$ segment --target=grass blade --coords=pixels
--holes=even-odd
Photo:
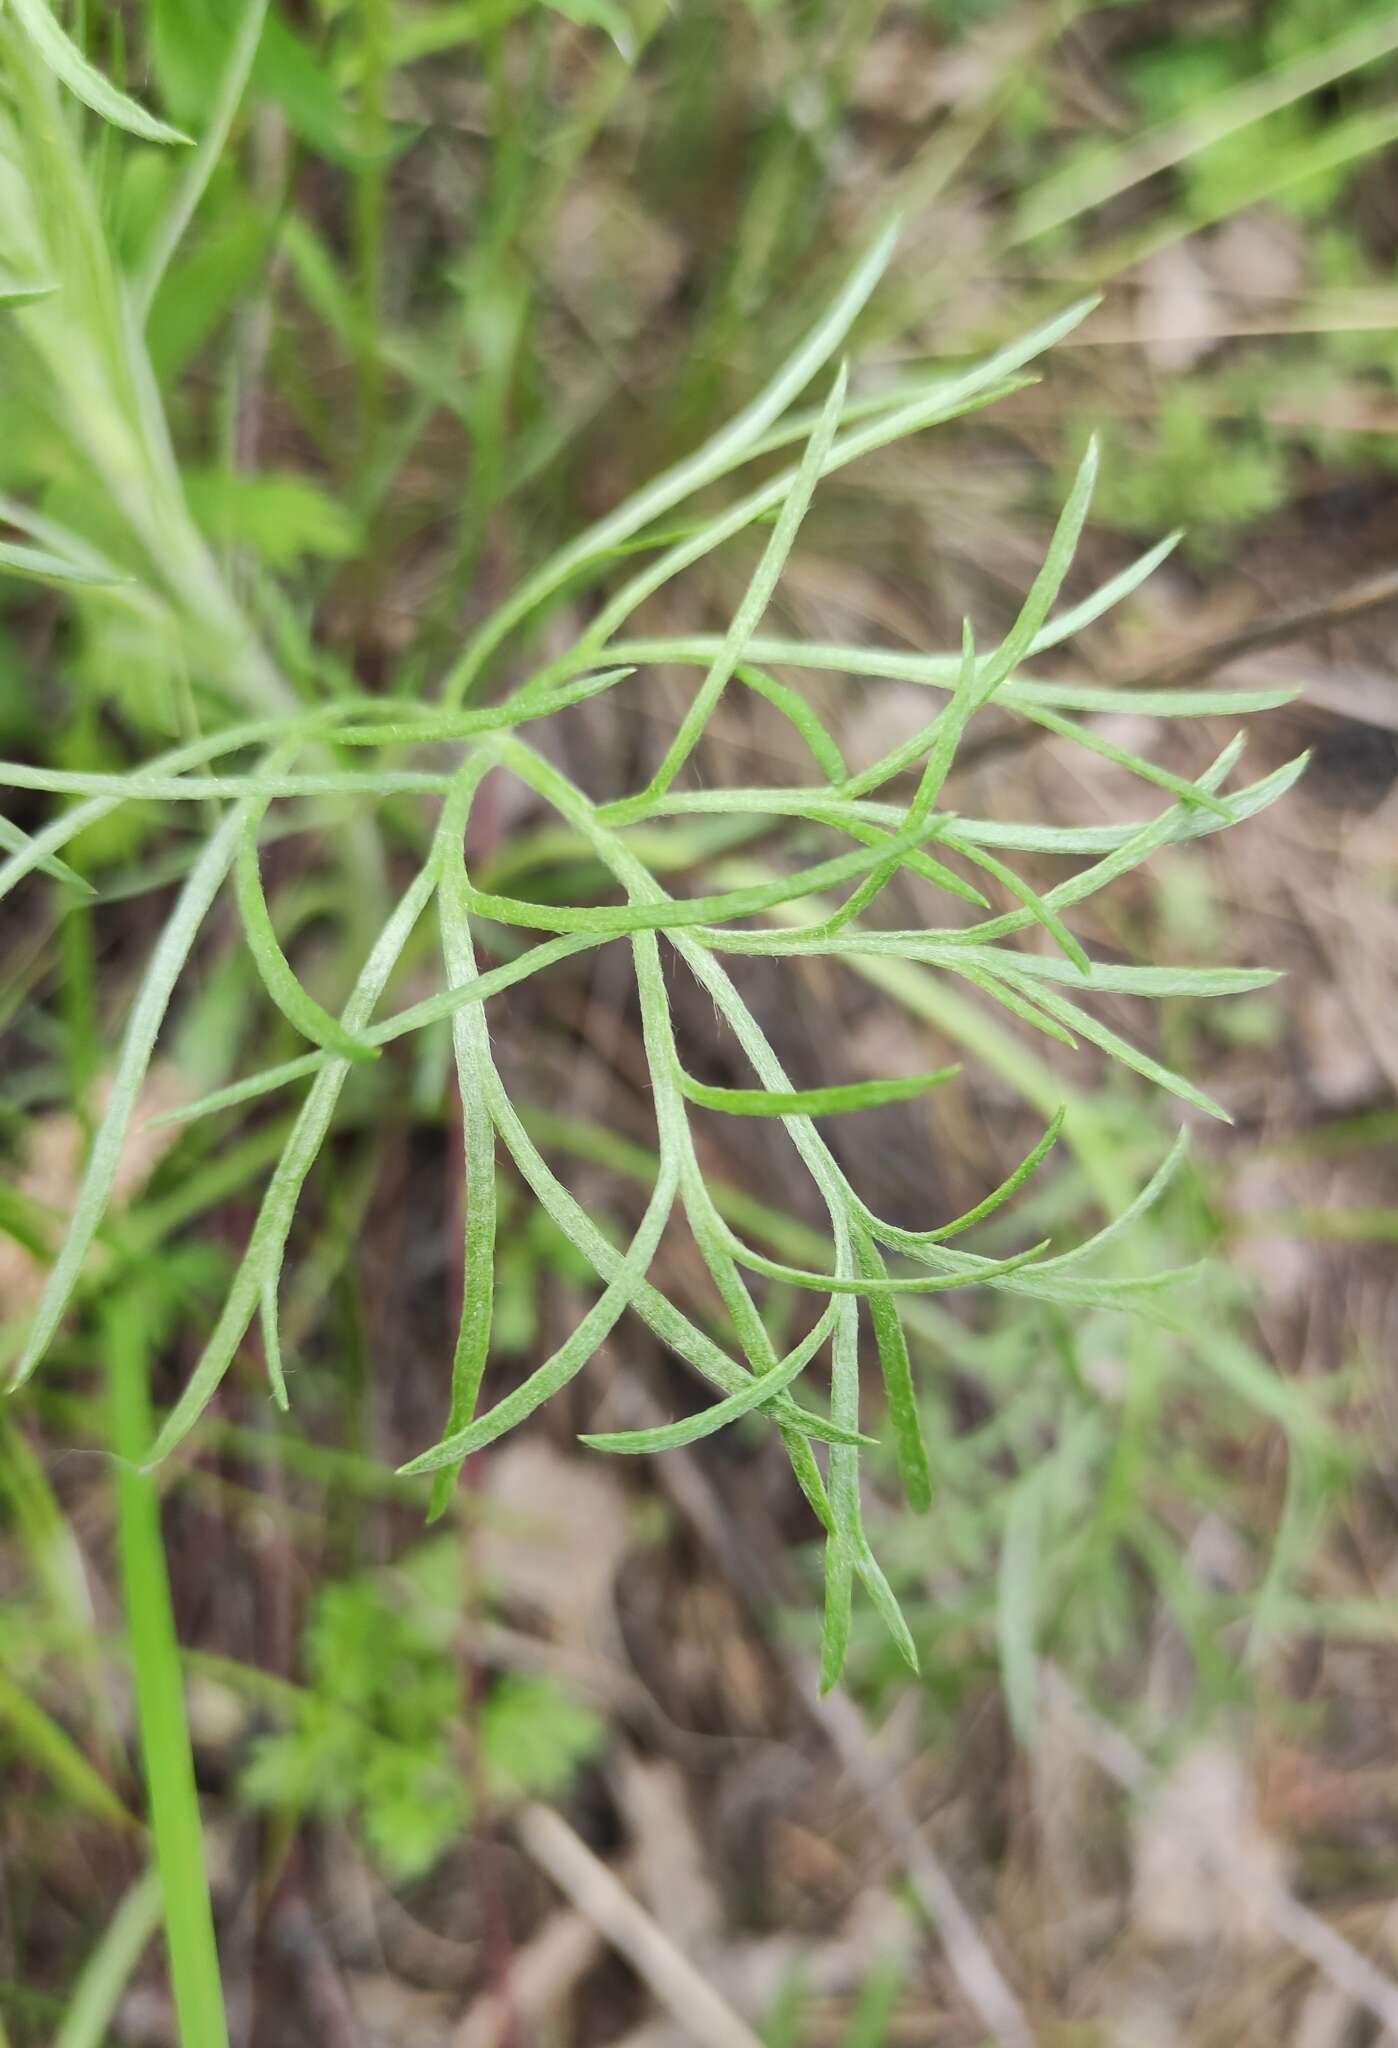
[[[204,2048],[227,2048],[228,2037],[176,1633],[160,1525],[159,1498],[151,1479],[139,1469],[149,1444],[148,1340],[142,1304],[128,1293],[110,1301],[105,1318],[113,1445],[117,1458],[117,1530],[143,1768],[149,1802],[172,1985],[181,2041]]]
[[[27,1754],[34,1766],[46,1775],[74,1807],[106,1825],[128,1830],[139,1825],[104,1778],[99,1774],[64,1729],[4,1669],[0,1667],[0,1724],[9,1724],[12,1746]]]
[[[98,587],[131,580],[116,574],[108,575],[46,550],[12,542],[0,542],[0,572],[46,584],[66,584]]]
[[[108,1925],[78,1975],[65,2014],[52,2041],[52,2048],[104,2048],[117,2008],[151,1938],[160,1926],[162,1907],[159,1871],[153,1865],[132,1885],[119,1902]]]
[[[132,299],[138,324],[145,324],[164,275],[200,203],[223,152],[251,73],[267,12],[268,0],[246,0],[216,93],[207,126],[132,282]]]
[[[143,139],[168,144],[187,144],[191,139],[156,118],[116,88],[88,62],[51,13],[44,0],[11,0],[13,13],[45,64],[77,98],[108,122]]]

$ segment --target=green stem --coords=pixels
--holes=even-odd
[[[162,1899],[171,1980],[182,2048],[227,2048],[228,2039],[191,1746],[185,1711],[177,1638],[160,1523],[159,1497],[151,1479],[139,1469],[150,1444],[149,1341],[142,1303],[129,1292],[112,1297],[104,1317],[113,1449],[117,1457],[117,1531],[141,1750]]]

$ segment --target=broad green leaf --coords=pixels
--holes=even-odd
[[[350,169],[364,160],[353,112],[334,82],[333,71],[322,51],[314,50],[301,33],[275,8],[264,23],[252,68],[252,90],[280,107],[293,131],[323,157]]]
[[[361,539],[355,519],[343,504],[308,475],[264,469],[255,474],[231,470],[185,470],[185,494],[201,527],[218,545],[251,549],[272,569],[290,569],[305,557],[342,561],[355,553]]]

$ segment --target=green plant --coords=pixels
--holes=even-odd
[[[146,1307],[138,1296],[115,1294],[106,1308],[103,1339],[110,1365],[111,1443],[122,1465],[118,1481],[118,1530],[142,1756],[170,1958],[172,1987],[182,2036],[218,2047],[227,2037],[212,1913],[205,1870],[201,1821],[182,1691],[179,1654],[154,1486],[138,1464],[150,1434],[148,1379],[150,1334],[145,1323]]]
[[[1133,708],[1132,693],[1019,673],[1134,590],[1174,545],[1168,539],[1067,610],[1055,611],[1088,513],[1098,458],[1090,445],[1038,574],[1009,633],[988,652],[922,656],[767,639],[758,630],[819,479],[867,453],[1001,397],[1089,308],[1079,303],[963,372],[851,398],[843,367],[812,411],[792,407],[839,352],[891,254],[893,230],[880,234],[827,311],[755,400],[713,438],[541,564],[486,618],[430,697],[365,696],[305,637],[269,582],[259,587],[260,633],[237,603],[188,510],[126,277],[105,235],[83,155],[47,64],[107,116],[148,134],[128,102],[98,91],[30,0],[2,32],[12,86],[4,148],[16,201],[10,263],[25,287],[10,313],[76,466],[101,486],[110,553],[16,501],[5,512],[29,539],[9,546],[10,567],[78,593],[86,619],[135,621],[163,659],[164,688],[125,693],[138,739],[177,719],[201,736],[115,773],[5,766],[8,786],[80,798],[31,837],[12,826],[0,894],[37,869],[73,889],[61,852],[125,805],[211,812],[204,834],[180,839],[180,887],[138,991],[72,1214],[14,1372],[22,1383],[54,1342],[97,1242],[157,1038],[217,898],[231,875],[245,942],[272,1007],[305,1050],[175,1112],[185,1125],[308,1082],[211,1336],[149,1452],[158,1463],[196,1426],[256,1320],[275,1400],[287,1404],[277,1313],[283,1263],[301,1191],[351,1087],[381,1087],[388,1049],[449,1018],[460,1086],[467,1186],[462,1313],[443,1437],[406,1469],[434,1474],[433,1512],[444,1510],[459,1466],[568,1383],[630,1308],[720,1393],[715,1405],[666,1427],[586,1439],[613,1454],[665,1450],[758,1412],[776,1428],[827,1542],[823,1684],[843,1668],[856,1578],[909,1662],[913,1639],[862,1525],[860,1302],[871,1326],[908,1502],[925,1510],[932,1489],[902,1321],[907,1302],[969,1286],[1048,1303],[1067,1316],[1110,1307],[1171,1329],[1170,1272],[1122,1278],[1093,1268],[1169,1184],[1182,1142],[1116,1219],[1072,1250],[971,1254],[949,1240],[992,1217],[1042,1163],[1065,1121],[1060,1111],[1017,1170],[963,1215],[914,1231],[887,1224],[861,1201],[813,1120],[890,1099],[880,1080],[805,1091],[786,1075],[723,957],[818,955],[973,993],[1061,1045],[1087,1042],[1205,1113],[1223,1114],[1193,1085],[1102,1022],[1077,998],[1097,994],[1220,996],[1262,986],[1265,971],[1094,964],[1064,920],[1073,908],[1166,845],[1254,816],[1293,782],[1299,762],[1224,795],[1241,739],[1191,782],[1118,746],[1077,715]],[[656,1178],[640,1229],[621,1252],[552,1171],[497,1072],[485,1018],[488,998],[571,955],[615,942],[631,952],[659,1138]],[[1169,799],[1141,825],[1065,829],[960,818],[942,800],[966,727],[991,705],[1091,751]],[[499,1149],[602,1288],[573,1335],[512,1391],[478,1414],[491,1340]],[[768,1257],[722,1215],[699,1168],[691,1127],[691,1108],[780,1120],[827,1213],[834,1263],[823,1269]],[[695,666],[702,680],[671,744],[643,789],[595,801],[525,736],[531,727],[661,661]],[[340,828],[358,884],[345,926],[380,925],[337,1012],[298,975],[264,892],[261,856],[274,806],[295,806],[276,829]],[[464,833],[490,775],[513,775],[562,827],[564,901],[538,901],[485,886],[465,866]],[[811,755],[814,779],[797,787],[697,790],[680,781],[725,690],[756,689],[784,715]],[[901,678],[940,694],[939,707],[913,736],[856,771],[782,668]],[[772,526],[726,634],[629,639],[623,631],[644,600],[718,547],[770,519]],[[567,651],[478,708],[503,646],[562,592],[600,581],[637,545],[647,558],[598,608]],[[751,1088],[709,1089],[685,1072],[672,1024],[660,943],[711,999],[754,1074]],[[663,1231],[682,1214],[730,1319],[726,1349],[646,1277]],[[735,821],[753,835],[791,820],[790,850],[729,885],[676,896],[661,878],[705,869]],[[436,918],[446,986],[374,1021],[429,909]],[[962,920],[897,931],[876,922],[884,890],[900,869],[950,899]],[[797,1343],[780,1353],[761,1311],[753,1275],[817,1295],[824,1307]],[[1156,691],[1157,717],[1243,713],[1284,702],[1286,692]],[[795,444],[805,452],[714,512],[697,502],[705,488]],[[1087,864],[1041,895],[1001,855],[1065,855]],[[830,1346],[830,1414],[797,1397],[797,1379]],[[411,878],[386,916],[379,911],[390,853],[411,858]],[[442,767],[393,766],[402,749],[453,749]],[[599,869],[614,901],[566,900]],[[191,206],[183,189],[158,248],[168,253]],[[484,927],[503,964],[480,972],[474,942]],[[809,859],[820,833],[848,849]],[[1046,951],[1012,943],[1037,929]],[[981,882],[1013,905],[995,913]]]
[[[502,1802],[531,1794],[557,1796],[602,1741],[603,1724],[546,1678],[503,1677],[493,1684],[481,1703],[474,1731],[476,1760],[464,1754],[459,1732],[465,1703],[459,1639],[465,1591],[461,1546],[450,1538],[427,1544],[400,1560],[391,1574],[366,1573],[319,1588],[306,1624],[304,1648],[309,1685],[287,1730],[259,1738],[241,1783],[251,1803],[352,1818],[380,1867],[397,1883],[420,1877],[470,1821],[474,1783]]]

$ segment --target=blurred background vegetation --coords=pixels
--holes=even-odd
[[[1398,9],[1286,0],[786,4],[788,0],[282,0],[245,12],[212,0],[86,1],[64,19],[95,66],[195,138],[232,119],[188,234],[164,270],[151,256],[188,158],[88,123],[105,230],[149,298],[149,344],[182,497],[225,583],[290,669],[415,701],[528,568],[728,418],[790,349],[892,210],[903,233],[852,349],[869,389],[966,361],[1092,289],[1103,302],[1026,390],[833,476],[819,494],[774,603],[771,631],[905,649],[954,647],[963,614],[1002,632],[1035,571],[1088,430],[1101,432],[1104,476],[1074,578],[1089,589],[1177,523],[1186,541],[1144,589],[1039,672],[1140,688],[1102,732],[1196,776],[1232,733],[1151,715],[1155,687],[1212,678],[1300,695],[1251,723],[1253,774],[1311,749],[1308,777],[1266,817],[1164,854],[1085,909],[1080,934],[1112,959],[1281,966],[1283,983],[1221,1004],[1107,1005],[1236,1120],[1193,1130],[1191,1165],[1146,1224],[1145,1267],[1211,1255],[1174,1331],[997,1295],[920,1301],[907,1317],[937,1492],[930,1518],[899,1512],[890,1453],[873,1456],[867,1511],[919,1649],[912,1678],[870,1618],[858,1618],[845,1693],[814,1702],[818,1553],[778,1446],[753,1426],[644,1465],[589,1455],[576,1433],[662,1420],[693,1401],[686,1377],[630,1318],[558,1403],[472,1463],[449,1520],[424,1530],[425,1487],[393,1472],[440,1429],[463,1206],[444,1026],[388,1084],[365,1080],[308,1185],[283,1301],[291,1416],[272,1412],[253,1344],[184,1455],[147,1481],[110,1457],[104,1370],[130,1446],[183,1387],[287,1128],[278,1106],[132,1136],[113,1220],[53,1367],[0,1409],[0,2041],[218,2046],[168,1977],[135,1732],[143,1672],[181,1670],[183,1698],[232,2039],[249,2045],[732,2044],[1363,2044],[1398,2031],[1398,1514],[1394,1454],[1398,864],[1398,320]],[[1068,1155],[1020,1200],[1032,1234],[1072,1242],[1150,1177],[1181,1116],[1143,1081],[953,1000],[932,974],[751,960],[742,986],[803,1084],[964,1063],[958,1087],[841,1121],[835,1149],[874,1206],[910,1219],[979,1202],[1068,1102]],[[110,1047],[187,847],[156,808],[126,804],[63,849],[94,895],[39,877],[0,907],[0,1346],[15,1357],[105,1095]],[[141,612],[8,577],[0,586],[0,748],[49,769],[122,769],[187,733],[188,649]],[[509,994],[492,1016],[501,1069],[578,1199],[630,1235],[654,1143],[633,989],[603,949]],[[1117,825],[1143,808],[1121,771],[992,712],[958,769],[953,806],[980,817]],[[128,547],[24,350],[2,349],[0,520],[21,503],[118,568]],[[560,1341],[587,1299],[577,1256],[504,1172],[495,1370],[523,1372]],[[148,1116],[233,1078],[259,996],[232,926],[208,946],[147,1083]],[[776,1258],[823,1262],[819,1216],[757,1124],[712,1119],[702,1162],[725,1209]],[[299,839],[267,859],[281,933],[324,990],[363,948],[356,854]],[[615,786],[651,770],[683,715],[693,676],[658,668],[645,697],[588,704],[569,729],[570,764]],[[486,885],[571,893],[578,854],[506,796],[473,851]],[[791,780],[791,732],[748,692],[725,702],[703,762],[712,783]],[[920,722],[912,685],[832,676],[815,693],[829,727],[878,753]],[[721,630],[750,566],[724,551],[651,601],[650,634]],[[536,663],[570,644],[592,600],[565,592],[526,640]],[[693,1245],[665,1240],[666,1292],[706,1312]],[[74,349],[68,396],[103,428],[96,368]],[[714,1051],[712,1010],[675,991],[687,1042]],[[747,879],[746,853],[710,843],[718,887]],[[243,38],[251,64],[237,113],[220,101]],[[32,832],[50,800],[17,792],[5,816]]]

